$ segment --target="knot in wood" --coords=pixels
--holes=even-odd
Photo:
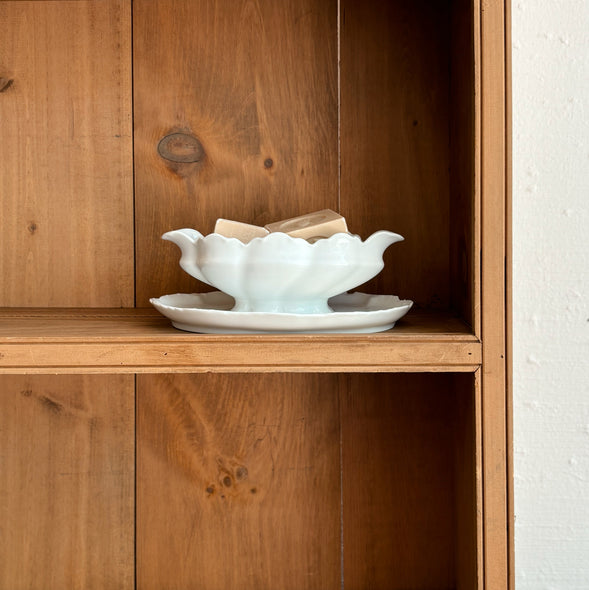
[[[166,160],[179,163],[195,163],[201,161],[204,156],[204,150],[202,145],[198,139],[191,135],[183,133],[175,133],[164,136],[160,141],[157,148],[159,155]]]

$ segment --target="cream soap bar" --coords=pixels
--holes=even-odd
[[[264,227],[271,232],[284,232],[291,236],[312,240],[320,238],[327,238],[337,233],[348,232],[347,225],[344,217],[329,209],[326,209],[297,217],[269,224]]]
[[[245,243],[247,243],[255,237],[262,237],[268,234],[268,230],[262,227],[236,221],[219,218],[216,222],[214,230],[214,233],[220,234],[226,237],[231,237],[236,238]]]

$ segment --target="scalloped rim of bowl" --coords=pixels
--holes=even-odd
[[[306,244],[304,247],[314,248],[338,240],[343,240],[355,242],[359,244],[365,244],[374,236],[383,233],[392,234],[400,238],[396,241],[403,241],[404,237],[388,230],[378,230],[362,241],[361,235],[343,232],[338,232],[326,238],[322,238],[314,242],[309,242],[306,238],[292,236],[284,232],[272,232],[263,236],[258,236],[253,238],[247,242],[243,242],[238,238],[225,236],[214,232],[203,236],[199,239],[206,241],[218,241],[230,243],[237,243],[241,247],[246,248],[253,244],[263,241],[281,240],[287,242],[291,242],[294,244]]]

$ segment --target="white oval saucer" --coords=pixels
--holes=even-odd
[[[174,294],[150,299],[151,303],[179,329],[192,332],[218,334],[279,333],[369,333],[387,330],[393,327],[396,321],[407,313],[412,305],[412,301],[402,300],[392,295],[374,295],[359,293],[346,293],[330,298],[329,305],[335,311],[324,314],[265,313],[261,312],[233,312],[234,298],[219,291],[199,294]]]

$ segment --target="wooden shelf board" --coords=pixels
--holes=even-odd
[[[481,344],[465,323],[447,313],[413,311],[390,331],[373,334],[293,334],[211,335],[188,333],[174,329],[168,320],[152,309],[31,309],[0,308],[0,373],[99,373],[224,372],[368,372],[475,371],[481,363]]]

